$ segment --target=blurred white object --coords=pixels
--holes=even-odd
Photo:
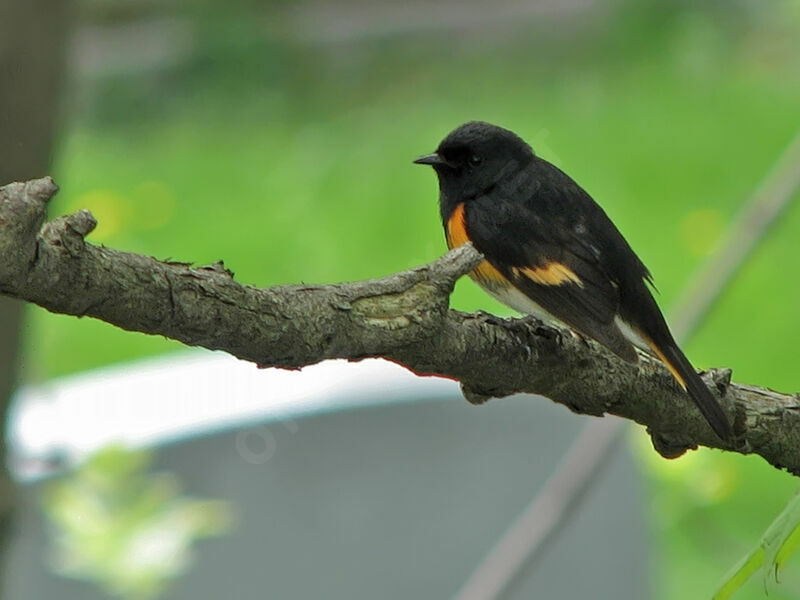
[[[258,369],[255,365],[226,355],[194,351],[140,362],[104,368],[20,389],[13,400],[8,433],[12,469],[22,478],[34,476],[56,463],[73,464],[102,446],[115,442],[135,447],[156,445],[195,435],[238,426],[257,420],[288,420],[307,413],[420,399],[455,397],[459,392],[456,382],[440,378],[419,377],[396,364],[378,359],[368,359],[358,362],[332,360],[298,370]]]

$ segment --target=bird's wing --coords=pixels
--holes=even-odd
[[[483,199],[477,199],[465,205],[464,220],[469,237],[490,263],[517,289],[549,313],[578,332],[599,342],[627,361],[637,361],[636,353],[615,322],[620,302],[620,283],[605,265],[601,240],[597,239],[590,228],[592,223],[584,223],[587,212],[583,210],[560,210],[548,212],[547,207],[534,209],[527,203],[509,201],[497,194]]]

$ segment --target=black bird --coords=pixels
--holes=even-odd
[[[483,122],[468,122],[447,135],[434,153],[418,158],[413,162],[432,166],[438,175],[440,194],[440,212],[449,248],[471,241],[486,259],[469,275],[492,296],[516,310],[550,320],[557,319],[575,331],[595,340],[626,361],[638,361],[634,345],[654,354],[664,363],[678,383],[686,390],[716,434],[724,441],[731,441],[733,433],[727,417],[675,341],[649,289],[653,277],[603,210],[581,187],[557,167],[536,156],[528,144],[511,131]]]

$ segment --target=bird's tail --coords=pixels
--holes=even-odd
[[[719,438],[724,441],[731,441],[733,437],[733,431],[727,417],[716,399],[694,369],[670,335],[670,339],[660,344],[648,338],[647,343],[655,354],[665,365],[676,380],[690,396],[708,423]]]

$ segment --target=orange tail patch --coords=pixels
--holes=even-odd
[[[686,391],[687,387],[684,379],[670,363],[661,350],[657,347],[653,341],[646,337],[644,338],[647,344],[663,364],[664,364],[681,387]]]

